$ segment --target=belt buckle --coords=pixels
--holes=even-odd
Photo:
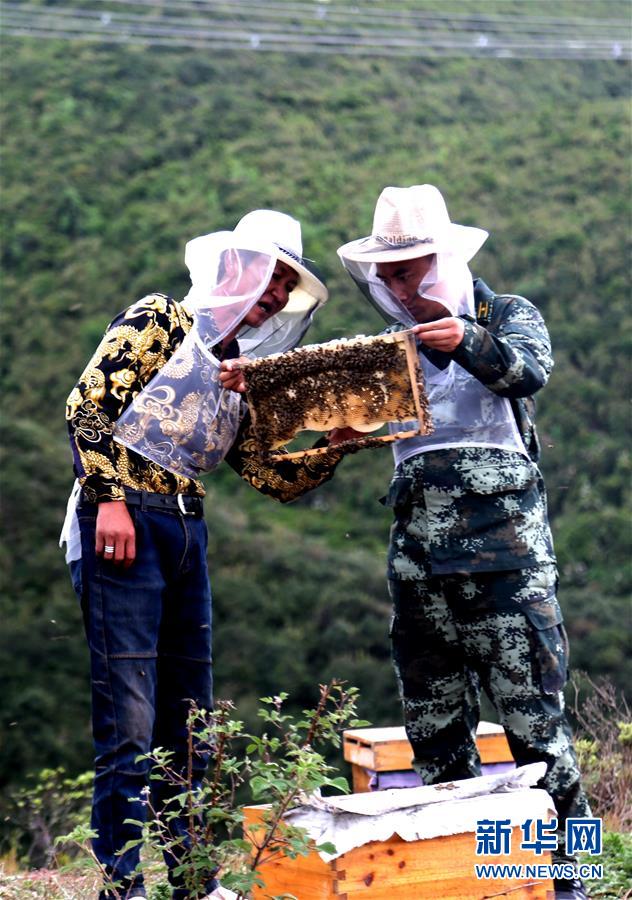
[[[194,511],[187,510],[184,504],[184,495],[180,493],[176,494],[177,500],[177,505],[180,511],[184,515],[194,515]]]

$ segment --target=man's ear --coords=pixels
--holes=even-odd
[[[229,279],[234,275],[238,268],[238,260],[237,251],[233,248],[228,248],[222,252],[219,263],[218,274],[218,283],[224,282],[227,278]]]
[[[239,255],[239,251],[234,248],[227,248],[221,255],[218,270],[216,293],[229,295],[234,293],[237,284],[243,272],[243,262]]]

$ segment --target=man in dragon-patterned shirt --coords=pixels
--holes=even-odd
[[[343,452],[333,448],[316,457],[265,464],[258,458],[249,420],[239,395],[232,392],[229,360],[242,353],[249,340],[263,347],[261,335],[293,344],[304,332],[316,308],[327,300],[327,289],[303,262],[299,223],[281,213],[262,209],[244,216],[233,232],[219,232],[189,241],[186,258],[193,284],[184,304],[160,293],[142,299],[115,317],[67,401],[67,418],[79,490],[75,521],[71,506],[64,532],[74,586],[80,598],[90,652],[95,773],[92,826],[97,834],[92,846],[106,878],[100,899],[145,897],[138,844],[147,807],[142,795],[148,781],[147,753],[159,746],[174,753],[171,767],[184,772],[190,763],[194,785],[200,781],[209,755],[196,741],[191,761],[187,754],[187,719],[190,703],[207,710],[212,706],[211,641],[211,599],[206,557],[207,535],[202,508],[203,486],[196,474],[210,470],[224,459],[255,488],[285,503],[329,479]],[[174,848],[166,857],[175,900],[192,896],[178,867],[189,843],[186,815],[165,818]],[[160,810],[174,797],[167,782],[151,781],[154,806]],[[213,871],[207,871],[201,887],[208,896],[225,897]],[[198,390],[188,390],[186,378],[199,378]],[[297,311],[291,308],[298,293]]]
[[[66,413],[75,468],[85,499],[93,503],[125,500],[126,489],[164,494],[204,497],[205,491],[201,481],[168,471],[113,439],[113,426],[134,397],[172,356],[191,329],[193,317],[185,305],[163,294],[153,294],[143,298],[117,316],[110,324],[99,346],[67,400]],[[260,459],[253,434],[250,416],[245,414],[234,442],[224,459],[240,476],[258,490],[282,502],[289,502],[317,486],[332,476],[331,461],[342,457],[340,452],[308,457],[301,461],[290,460],[269,464]],[[224,359],[238,353],[238,341],[224,349]]]
[[[483,230],[452,224],[441,193],[432,185],[384,189],[376,205],[372,235],[343,245],[337,253],[358,286],[394,329],[411,328],[416,335],[434,432],[394,442],[395,471],[385,502],[394,512],[388,560],[389,587],[393,602],[392,651],[402,697],[406,730],[414,752],[414,767],[427,785],[481,774],[475,738],[481,686],[494,705],[517,764],[545,761],[547,772],[540,783],[556,802],[561,856],[566,818],[590,816],[564,711],[563,690],[567,677],[567,641],[557,597],[557,573],[542,477],[536,464],[539,448],[533,422],[533,394],[546,384],[553,364],[549,337],[541,314],[527,299],[511,295],[495,296],[481,280],[473,281],[467,264],[488,236]],[[569,878],[555,883],[558,900],[587,898],[580,881]]]

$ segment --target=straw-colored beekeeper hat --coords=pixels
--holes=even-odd
[[[389,186],[383,190],[376,204],[371,235],[350,242],[339,248],[338,252],[342,259],[363,263],[381,263],[414,258],[442,252],[453,253],[468,261],[473,257],[483,244],[488,235],[483,229],[451,223],[442,193],[433,185],[425,184],[402,188]]]

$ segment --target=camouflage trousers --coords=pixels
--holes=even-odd
[[[414,767],[426,784],[480,775],[480,761],[475,742],[481,687],[495,707],[517,765],[540,761],[547,763],[547,772],[540,784],[554,799],[561,827],[567,817],[590,816],[564,710],[563,689],[567,676],[567,640],[556,595],[556,568],[550,564],[521,570],[432,576],[413,581],[397,580],[389,581],[394,610],[391,633],[393,659],[402,697],[407,734],[414,750]]]

